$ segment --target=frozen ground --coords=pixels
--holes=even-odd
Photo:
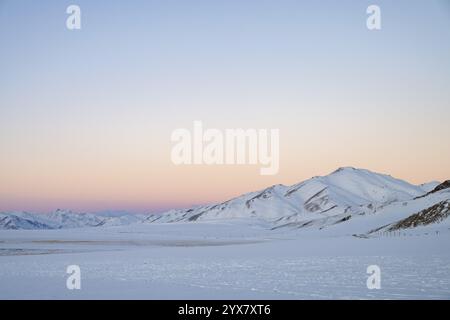
[[[126,226],[57,230],[0,230],[0,299],[7,299],[193,299],[366,299],[450,299],[450,233],[442,229],[439,234],[418,229],[400,236],[363,239],[347,235],[328,232],[306,232],[279,230],[268,230],[264,224],[254,225],[254,221],[237,220],[226,222],[207,222],[163,224],[138,224]],[[79,265],[81,269],[81,290],[67,290],[66,285],[66,269],[68,265]],[[366,285],[367,276],[366,270],[369,265],[378,265],[381,269],[381,290],[369,290]]]

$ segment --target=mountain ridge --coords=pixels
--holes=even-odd
[[[201,221],[218,221],[234,219],[250,219],[266,223],[271,230],[285,229],[336,229],[345,222],[346,226],[358,225],[355,221],[366,221],[368,233],[373,220],[373,230],[395,222],[390,219],[398,216],[397,222],[446,200],[450,190],[448,181],[441,183],[435,181],[419,185],[414,185],[386,174],[376,173],[366,169],[359,169],[352,167],[342,167],[324,176],[316,176],[292,185],[276,184],[260,190],[247,193],[216,204],[203,205],[182,209],[174,209],[158,214],[134,215],[123,212],[118,213],[106,211],[102,214],[82,213],[59,209],[53,212],[39,215],[26,212],[0,213],[0,229],[58,229],[92,227],[121,226],[136,223],[189,223]],[[365,216],[364,220],[357,219]]]
[[[349,207],[355,209],[358,205],[383,204],[395,201],[406,200],[427,193],[420,186],[416,186],[387,175],[375,173],[365,169],[358,169],[351,167],[341,167],[328,175],[314,177],[290,186],[277,184],[261,190],[247,193],[220,203],[212,205],[198,206],[185,209],[173,209],[161,214],[149,216],[148,221],[178,222],[185,220],[192,221],[219,218],[257,217],[270,220],[285,219],[290,216],[301,215],[314,212],[323,214],[327,212],[331,214],[339,210],[344,210]],[[277,203],[271,203],[270,199],[281,199],[284,204],[281,208]],[[303,203],[303,207],[298,205]]]

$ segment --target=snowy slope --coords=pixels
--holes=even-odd
[[[427,196],[393,203],[378,207],[376,211],[372,212],[363,212],[354,215],[346,214],[333,217],[329,217],[305,220],[283,226],[289,229],[296,230],[300,230],[304,232],[314,232],[319,231],[324,235],[355,235],[378,236],[385,236],[387,232],[391,232],[390,227],[423,211],[450,200],[450,189],[445,189]],[[415,226],[425,230],[421,230],[421,232],[444,231],[450,227],[450,219],[445,215],[446,211],[444,206],[442,212],[437,214],[443,218],[433,222],[425,226]],[[416,227],[409,228],[400,228],[404,232],[409,232]]]
[[[216,205],[195,207],[190,209],[172,210],[161,215],[151,215],[147,221],[152,222],[170,222],[253,217],[273,222],[278,225],[302,220],[306,217],[326,217],[335,216],[346,213],[352,214],[376,211],[377,207],[398,201],[408,200],[424,194],[424,189],[401,180],[393,178],[387,175],[377,174],[365,169],[341,168],[326,176],[320,177],[315,177],[292,186],[276,185],[260,191],[247,194]]]
[[[420,184],[419,187],[421,187],[425,192],[429,192],[431,191],[441,183],[438,181],[431,181],[431,182]]]

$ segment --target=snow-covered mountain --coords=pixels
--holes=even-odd
[[[37,215],[25,212],[16,212],[6,213],[0,212],[0,229],[23,229],[27,230],[36,229],[53,229],[54,225],[44,217]]]
[[[161,215],[151,215],[147,221],[169,222],[254,217],[280,223],[297,220],[312,216],[319,217],[332,216],[343,213],[351,213],[374,212],[379,206],[398,201],[407,200],[420,196],[427,192],[422,187],[413,185],[390,176],[371,172],[367,170],[347,167],[341,168],[326,176],[315,177],[291,186],[275,185],[260,191],[248,193],[225,202],[213,205],[195,207],[190,209],[172,210]]]
[[[78,228],[88,227],[111,226],[115,226],[126,225],[142,221],[147,217],[143,215],[136,215],[123,212],[119,213],[114,213],[108,212],[93,214],[95,213],[79,213],[68,210],[57,209],[56,211],[46,214],[38,214],[23,212],[0,213],[0,229],[23,229],[27,230],[34,229],[55,229]]]
[[[282,229],[291,230],[329,230],[352,234],[371,234],[439,223],[448,223],[448,204],[450,200],[450,182],[432,182],[419,185],[414,185],[387,175],[350,167],[343,167],[328,175],[315,177],[291,186],[277,185],[255,192],[251,192],[221,203],[182,209],[176,209],[160,214],[134,215],[123,212],[78,213],[59,209],[49,214],[34,214],[22,212],[0,213],[0,229],[55,229],[127,225],[134,223],[163,223],[209,221],[217,221],[235,219],[244,219],[258,225],[265,225],[274,230]]]
[[[266,221],[272,225],[272,229],[287,228],[303,229],[310,228],[317,229],[330,228],[342,223],[352,221],[349,225],[353,225],[353,220],[362,221],[362,225],[352,231],[356,232],[365,230],[370,231],[372,219],[366,219],[368,216],[387,217],[389,221],[395,217],[404,218],[450,198],[450,189],[442,188],[436,194],[432,191],[441,187],[437,181],[417,186],[384,174],[375,173],[368,170],[345,167],[337,170],[326,176],[315,177],[291,186],[275,185],[260,191],[248,193],[222,203],[185,209],[171,210],[165,213],[150,215],[146,221],[151,223],[172,222],[187,222],[244,218],[253,218]],[[373,223],[375,228],[383,225],[375,219]],[[395,212],[403,212],[401,216],[397,217]],[[399,205],[404,210],[397,210]],[[395,211],[387,215],[383,213]]]

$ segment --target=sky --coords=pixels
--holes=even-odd
[[[115,209],[148,212],[220,201],[278,183],[290,185],[317,175],[325,175],[342,166],[351,166],[389,174],[416,184],[450,178],[450,26],[450,2],[445,0],[349,1],[252,0],[66,1],[0,0],[0,211],[23,210],[42,212],[63,208],[84,211]],[[191,129],[197,119],[206,127],[222,130],[233,128],[280,129],[280,167],[277,175],[261,176],[256,165],[174,165],[170,157],[172,147],[171,134],[177,128]],[[381,10],[381,30],[371,31],[366,28],[367,6],[377,4]],[[81,7],[81,30],[68,30],[66,9],[71,3]]]

